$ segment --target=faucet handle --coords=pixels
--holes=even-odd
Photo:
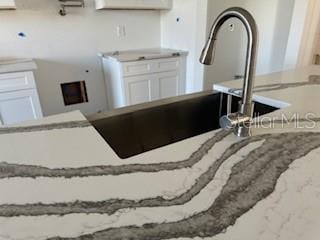
[[[250,128],[251,121],[251,117],[240,113],[232,113],[221,117],[219,122],[221,127],[222,128],[226,130],[233,129],[236,127],[241,126],[245,127]]]

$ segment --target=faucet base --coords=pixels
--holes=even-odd
[[[251,129],[251,127],[249,126],[236,126],[234,129],[234,134],[239,137],[243,138],[252,136]]]

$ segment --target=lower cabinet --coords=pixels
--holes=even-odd
[[[9,125],[31,120],[37,119],[42,117],[42,113],[38,95],[37,90],[35,86],[34,78],[32,72],[18,73],[0,74],[0,125]]]
[[[8,125],[39,118],[43,115],[40,110],[40,106],[36,90],[23,90],[15,92],[1,93],[0,96],[0,123],[3,125]]]
[[[168,72],[155,74],[151,74],[140,76],[128,77],[124,79],[125,84],[126,100],[126,105],[132,105],[155,100],[165,98],[176,96],[184,93],[184,87],[181,83],[180,78],[180,74],[175,71],[173,72]]]
[[[148,60],[144,60],[129,62],[120,62],[110,57],[108,58],[103,58],[103,67],[105,76],[108,101],[110,109],[118,108],[152,101],[181,95],[185,94],[186,78],[186,56],[181,56],[179,57],[172,57]]]

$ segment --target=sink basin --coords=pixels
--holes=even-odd
[[[161,147],[192,137],[220,128],[219,123],[220,116],[227,114],[227,95],[220,93],[211,93],[199,95],[200,94],[192,95],[182,100],[178,100],[174,98],[170,101],[166,100],[150,103],[140,107],[138,106],[120,110],[118,114],[110,114],[106,117],[95,117],[89,120],[94,127],[117,154],[120,158],[124,159]],[[254,113],[261,115],[275,111],[278,108],[259,103],[255,103]],[[231,106],[232,112],[236,112],[238,108],[238,103],[240,99],[237,97],[232,97],[232,102]]]

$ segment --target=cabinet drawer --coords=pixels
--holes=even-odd
[[[16,73],[12,73],[0,74],[0,92],[16,91],[19,90],[36,88],[33,73],[31,72],[18,72]]]
[[[173,71],[179,68],[180,66],[180,60],[176,58],[172,58],[168,59],[162,60],[157,63],[157,68],[159,72],[172,71]]]
[[[152,62],[148,61],[141,61],[137,62],[123,63],[123,75],[125,76],[129,76],[140,75],[150,73],[154,71],[154,66]]]
[[[178,69],[180,66],[180,59],[178,58],[165,58],[163,59],[147,60],[143,61],[139,61],[133,62],[123,63],[123,74],[125,77],[130,76],[140,75],[154,73],[160,72],[171,71]]]

